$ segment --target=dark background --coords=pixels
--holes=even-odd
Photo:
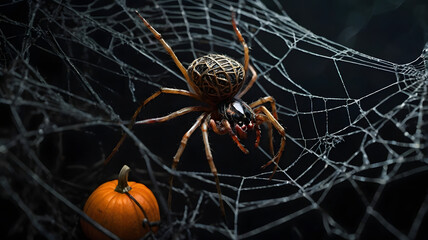
[[[295,22],[318,35],[368,55],[396,63],[408,63],[419,57],[428,38],[428,4],[424,1],[283,1],[282,8]],[[53,174],[49,177],[34,167],[34,171],[53,187],[67,196],[70,201],[78,207],[82,207],[86,198],[95,186],[114,177],[121,165],[128,164],[136,170],[131,177],[151,185],[145,162],[134,145],[128,140],[116,157],[117,161],[104,168],[96,164],[108,154],[121,135],[118,128],[101,125],[83,128],[78,131],[64,131],[60,134],[42,136],[36,153]],[[71,213],[60,201],[50,203],[51,197],[37,197],[31,202],[33,191],[26,183],[34,180],[12,162],[14,158],[2,152],[1,157],[7,160],[1,167],[3,183],[9,181],[11,185],[4,184],[1,205],[2,211],[1,222],[6,238],[19,239],[29,236],[41,239],[47,236],[39,231],[58,233],[53,237],[81,238],[82,234],[77,223],[78,215],[67,218],[56,216]],[[255,237],[276,238],[281,235],[290,238],[341,238],[336,235],[327,235],[325,226],[320,225],[322,217],[332,216],[352,233],[358,224],[355,216],[360,217],[365,210],[359,201],[361,197],[346,183],[336,186],[322,206],[325,213],[311,212]],[[378,210],[396,226],[406,232],[413,221],[419,206],[428,206],[422,203],[427,192],[426,171],[409,178],[387,186],[391,190],[385,191]],[[157,125],[136,127],[133,132],[155,155],[159,156],[162,163],[168,166],[182,136],[196,118],[197,113]],[[210,134],[215,163],[221,173],[251,176],[260,173],[259,166],[263,164],[263,154],[251,148],[251,139],[245,142],[252,154],[245,157],[227,137]],[[45,78],[61,88],[79,93],[80,84],[68,86],[61,80],[64,76],[64,62],[37,49],[31,51],[31,62]],[[97,91],[103,92],[103,100],[124,120],[129,119],[138,104],[132,101],[127,84],[109,85],[106,89],[101,82]],[[179,166],[179,170],[209,173],[200,133],[196,131],[194,136],[190,139]],[[285,215],[290,208],[300,208],[307,204],[304,199],[270,211],[261,210],[241,215],[239,227],[246,230]],[[183,97],[163,96],[142,112],[149,117],[159,116],[178,108],[196,103]],[[1,123],[1,144],[7,144],[20,131],[10,110],[11,102],[1,102],[0,109],[2,114]],[[185,84],[167,72],[153,85],[142,83],[136,93],[137,102],[146,98],[160,86],[185,88]],[[288,71],[301,82],[314,80],[314,76],[329,77],[327,68],[320,67],[316,73],[306,70],[312,68],[311,63],[304,63],[303,72],[297,70],[302,62],[289,60]],[[0,6],[0,14],[18,21],[27,22],[28,3],[23,2]],[[393,237],[377,221],[368,221],[362,238],[389,239]],[[35,129],[42,125],[43,115],[30,107],[20,109],[28,129]],[[165,199],[168,187],[162,181],[168,178],[168,174],[158,165],[152,163],[159,182],[155,193],[161,194]],[[218,211],[214,203],[207,203],[202,211],[204,221],[214,220],[215,224],[220,224]],[[73,105],[92,113],[92,118],[108,119],[112,117],[93,105],[83,106],[77,102]],[[281,121],[291,137],[298,136],[298,128],[292,122],[292,116],[285,116]],[[188,182],[199,188],[215,192],[213,184],[204,184],[185,177],[175,183],[181,188],[181,182]],[[36,214],[47,218],[39,221],[47,229],[30,227],[32,216],[24,206],[30,207]],[[280,163],[286,166],[298,152],[292,143],[287,143],[287,153]],[[1,29],[8,36],[21,36],[21,28],[11,29],[2,17]],[[173,208],[180,218],[186,199],[178,193]],[[20,154],[32,152],[25,148],[26,144],[17,144],[10,151],[25,160]],[[265,95],[256,87],[244,98],[247,102]],[[157,67],[163,68],[148,61],[130,60],[135,67],[152,65],[155,73]],[[211,237],[210,233],[196,229],[190,236]],[[192,55],[180,51],[180,58],[186,64],[192,60]],[[4,56],[1,62],[3,69],[8,69],[14,62]],[[4,87],[10,76],[3,70],[2,77],[3,94],[8,95]],[[108,79],[110,74],[96,71],[96,79]],[[367,184],[360,188],[369,193],[378,187]],[[281,10],[272,1],[264,1],[268,8]],[[233,186],[237,180],[233,178],[220,180]],[[422,226],[418,239],[424,239],[427,235]],[[168,60],[168,55],[158,54],[161,59]],[[198,194],[186,201],[196,202]],[[232,191],[223,188],[224,193],[233,195]],[[161,201],[161,209],[163,216],[167,215],[163,206]],[[60,226],[73,233],[68,236]],[[58,115],[58,122],[68,122]],[[62,218],[62,223],[49,224]],[[175,71],[175,66],[169,62],[168,66]],[[74,49],[75,55],[79,57],[79,49]],[[139,59],[138,56],[129,55],[130,59]],[[178,233],[177,227],[187,223],[174,224]],[[69,186],[70,181],[80,187]],[[51,120],[56,120],[57,116],[50,116]],[[276,194],[266,190],[265,194]],[[337,78],[337,71],[332,74]],[[10,185],[14,190],[6,188]]]
[[[410,0],[406,1],[401,0],[395,1],[329,1],[325,2],[315,1],[286,1],[282,3],[287,14],[295,21],[312,32],[316,34],[366,54],[396,63],[407,63],[412,61],[420,54],[420,50],[424,45],[428,39],[427,32],[428,25],[427,14],[427,5],[425,1]]]

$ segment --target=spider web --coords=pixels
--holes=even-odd
[[[198,238],[257,239],[261,237],[353,239],[363,238],[422,239],[427,237],[428,192],[427,125],[428,45],[420,47],[421,55],[409,64],[399,64],[367,55],[317,35],[299,25],[287,15],[287,9],[274,0],[267,6],[260,1],[164,1],[151,2],[94,1],[90,4],[73,1],[9,1],[0,5],[1,123],[1,140],[0,144],[2,201],[2,225],[7,238],[33,237],[83,239],[78,220],[85,216],[80,209],[89,195],[100,183],[115,178],[122,164],[129,164],[133,170],[129,179],[145,183],[157,196],[161,208],[162,222],[155,239],[185,239]],[[161,87],[187,89],[186,82],[169,56],[135,14],[136,9],[163,35],[185,67],[194,59],[209,53],[223,53],[243,62],[243,50],[230,25],[230,12],[235,11],[238,25],[251,50],[250,62],[258,73],[258,81],[242,99],[249,103],[269,94],[276,99],[279,118],[287,133],[286,149],[273,179],[269,180],[272,168],[260,169],[270,158],[267,131],[263,126],[261,148],[253,148],[254,136],[243,142],[251,152],[245,156],[227,136],[220,136],[210,133],[210,142],[220,179],[226,210],[226,221],[221,218],[214,180],[207,164],[200,132],[196,131],[189,141],[176,172],[171,171],[170,165],[183,135],[196,119],[197,114],[190,114],[164,123],[134,127],[133,131],[127,131],[126,126],[139,103]],[[165,96],[158,97],[141,112],[139,119],[161,116],[185,106],[198,105],[196,101],[180,96]],[[124,131],[130,135],[108,166],[102,164]],[[172,211],[167,210],[168,180],[171,173],[175,175]],[[274,131],[275,149],[279,146],[279,135]]]

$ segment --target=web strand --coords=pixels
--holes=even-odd
[[[83,235],[76,223],[83,213],[79,210],[90,193],[99,184],[112,178],[119,165],[126,163],[136,169],[134,179],[149,186],[158,198],[163,216],[156,239],[169,239],[173,236],[184,239],[211,237],[233,239],[251,239],[280,234],[287,237],[315,238],[322,236],[355,239],[378,236],[399,239],[412,239],[426,236],[428,173],[427,157],[428,69],[427,46],[421,46],[421,55],[406,65],[377,58],[319,36],[295,22],[286,14],[287,10],[278,0],[267,6],[260,1],[175,1],[165,0],[131,5],[120,1],[113,3],[95,1],[91,4],[57,1],[51,3],[10,1],[0,5],[0,63],[1,69],[0,97],[1,111],[5,113],[0,142],[2,199],[17,213],[12,223],[21,223],[7,231],[8,236],[82,239]],[[215,135],[209,130],[210,147],[218,173],[227,221],[221,217],[215,181],[206,162],[201,135],[197,131],[191,136],[175,170],[170,169],[173,157],[183,135],[192,125],[198,116],[191,113],[163,123],[136,125],[131,132],[127,126],[140,102],[162,88],[190,89],[171,57],[135,15],[136,10],[160,33],[186,68],[195,58],[211,53],[225,54],[240,62],[244,61],[244,52],[231,24],[231,8],[235,13],[236,23],[250,49],[249,65],[257,72],[258,80],[242,99],[249,103],[270,95],[275,99],[279,122],[285,129],[287,139],[282,160],[261,170],[262,165],[272,159],[269,140],[269,126],[261,126],[260,148],[252,148],[256,135],[241,143],[250,151],[245,156],[229,138]],[[176,95],[162,96],[144,106],[136,121],[168,115],[175,110],[199,104],[193,99]],[[123,132],[129,136],[110,163],[105,167],[102,163]],[[172,192],[172,210],[167,209],[170,174],[175,177]],[[274,132],[274,149],[279,149],[281,138]],[[7,12],[16,8],[26,9],[15,16]],[[273,168],[277,168],[275,176],[269,181]]]

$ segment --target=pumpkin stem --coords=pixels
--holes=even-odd
[[[124,165],[120,171],[119,175],[118,176],[118,183],[115,189],[116,192],[122,193],[126,193],[130,191],[131,189],[131,188],[128,184],[128,177],[130,169],[127,165]]]

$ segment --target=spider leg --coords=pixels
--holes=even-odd
[[[248,68],[249,62],[249,49],[241,33],[237,27],[235,20],[235,14],[233,11],[232,14],[231,20],[234,31],[238,38],[244,49],[244,53],[245,57],[244,62],[244,72],[246,73]]]
[[[149,124],[163,122],[167,121],[172,119],[186,114],[191,112],[202,111],[207,111],[207,108],[202,106],[193,106],[191,107],[187,107],[180,109],[165,116],[161,117],[146,119],[135,122],[136,125],[143,124]]]
[[[247,154],[249,153],[248,149],[245,148],[240,142],[237,136],[233,131],[231,127],[229,122],[225,119],[224,118],[221,122],[222,124],[225,128],[231,137],[232,139],[237,145],[243,153]]]
[[[206,156],[212,173],[214,176],[216,184],[217,191],[219,196],[219,203],[221,212],[224,217],[225,215],[225,211],[223,202],[222,197],[219,180],[217,173],[217,170],[213,161],[213,159],[209,143],[208,136],[208,124],[207,119],[202,123],[201,128],[203,140],[205,147]]]
[[[274,151],[273,136],[273,130],[272,125],[268,120],[268,129],[269,145],[270,151],[272,156],[274,155]]]
[[[135,123],[135,121],[142,108],[148,103],[154,99],[162,93],[171,94],[175,94],[179,95],[188,96],[199,100],[199,98],[197,95],[186,90],[177,89],[169,88],[161,88],[161,89],[153,94],[140,104],[140,105],[134,113],[129,124],[128,125],[128,129],[132,129]],[[120,147],[123,143],[127,136],[127,134],[123,133],[121,138],[107,158],[105,159],[104,164],[107,164],[113,157],[118,151]]]
[[[198,95],[187,90],[170,88],[160,88],[160,89],[145,100],[142,104],[143,106],[147,104],[158,96],[163,93],[166,94],[173,94],[187,96],[195,99],[201,101],[201,99]]]
[[[272,114],[275,119],[279,119],[278,118],[276,107],[275,100],[272,96],[266,96],[268,97],[264,97],[254,102],[249,105],[251,108],[255,108],[255,107],[265,103],[270,103]],[[273,132],[272,125],[268,120],[268,131],[270,142],[270,151],[272,155],[274,155],[273,136]]]
[[[265,115],[261,123],[257,124],[258,126],[264,122],[266,122],[268,126],[268,130],[269,146],[270,153],[273,157],[274,155],[274,151],[273,136],[273,132],[272,123],[266,119]],[[259,132],[261,132],[260,127],[259,128]],[[257,143],[257,137],[256,139],[256,145]],[[256,133],[257,135],[257,130]]]
[[[268,96],[261,98],[255,101],[248,105],[252,108],[254,108],[265,103],[270,103],[272,114],[275,119],[278,119],[277,111],[276,107],[276,103],[275,99],[271,96]]]
[[[237,96],[239,98],[240,98],[247,93],[250,88],[251,90],[251,88],[257,79],[257,73],[253,67],[251,66],[253,65],[249,65],[249,68],[252,74],[252,78],[251,79],[245,88],[246,89],[244,89],[240,92],[239,93]]]
[[[223,135],[228,133],[228,131],[224,128],[219,129],[217,126],[216,122],[212,119],[210,119],[209,125],[214,132],[219,135]]]
[[[237,136],[233,131],[228,121],[224,119],[221,122],[223,128],[219,129],[217,126],[217,125],[213,119],[210,119],[209,125],[215,133],[219,135],[223,135],[229,133],[229,134],[234,142],[235,142],[240,149],[240,150],[246,154],[250,153],[249,152],[240,142],[238,137]]]
[[[281,142],[280,147],[277,153],[273,158],[273,159],[268,162],[264,165],[261,167],[264,168],[275,162],[275,165],[272,174],[269,179],[273,179],[272,178],[276,171],[278,166],[278,163],[282,155],[283,151],[285,147],[286,134],[284,129],[275,118],[269,111],[265,106],[260,106],[255,109],[256,114],[261,112],[265,115],[258,114],[259,119],[263,122],[266,121],[271,122],[271,123],[277,130],[280,133],[281,137]]]
[[[172,170],[176,170],[178,164],[181,156],[187,144],[187,142],[189,138],[193,133],[201,124],[202,121],[206,115],[205,113],[204,113],[200,115],[196,121],[192,126],[183,136],[179,147],[174,157],[173,158],[173,162],[171,168]],[[173,175],[171,175],[169,181],[169,185],[168,203],[168,207],[171,208],[172,198],[172,193],[173,179]]]
[[[256,136],[255,146],[256,148],[259,147],[260,140],[261,136],[261,131],[260,126],[259,124],[255,124],[255,128]],[[272,154],[273,156],[273,153]]]
[[[166,42],[163,38],[161,34],[155,29],[140,15],[138,11],[135,11],[148,29],[150,30],[155,37],[162,45],[169,55],[170,55],[174,62],[180,70],[182,74],[185,78],[190,87],[196,92],[200,90],[196,87],[196,86],[191,80],[188,74],[186,69],[179,60],[172,49]]]

